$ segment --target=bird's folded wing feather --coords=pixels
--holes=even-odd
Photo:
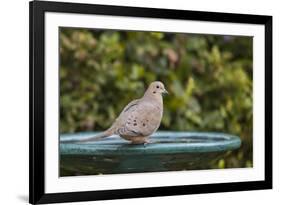
[[[120,115],[128,111],[137,105],[138,105],[138,104],[140,100],[138,99],[131,101],[122,111]]]
[[[120,119],[122,123],[120,123],[121,126],[116,130],[117,134],[126,136],[146,136],[150,135],[154,131],[157,126],[158,122],[155,122],[154,118],[155,118],[154,108],[150,104],[144,103],[138,100],[137,101],[133,101],[126,106],[120,115]]]

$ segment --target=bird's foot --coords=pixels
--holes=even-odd
[[[140,140],[135,141],[137,140],[132,141],[131,144],[138,145],[144,145],[142,146],[147,147],[145,146],[151,142],[147,139],[143,140],[140,141]]]
[[[147,139],[146,139],[143,144],[143,145],[145,148],[147,144],[148,145],[151,141]]]

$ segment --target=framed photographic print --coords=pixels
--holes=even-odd
[[[30,204],[40,203],[67,202],[204,193],[265,189],[272,188],[272,16],[160,9],[69,3],[31,1],[30,6]]]

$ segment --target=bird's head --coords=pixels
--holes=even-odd
[[[168,94],[168,92],[165,88],[163,83],[159,81],[155,81],[151,83],[148,88],[147,91],[148,94],[153,95],[159,96],[160,94],[160,96],[164,94]]]

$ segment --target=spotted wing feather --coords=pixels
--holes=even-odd
[[[126,136],[148,136],[152,134],[156,130],[157,130],[160,124],[160,120],[162,115],[162,111],[161,110],[156,108],[154,104],[143,102],[138,101],[137,103],[133,103],[125,107],[123,111],[120,116],[122,120],[122,125],[116,130],[116,134]]]

